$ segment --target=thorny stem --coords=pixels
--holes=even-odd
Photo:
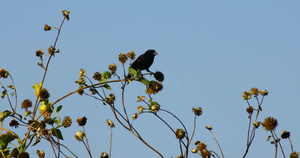
[[[57,158],[56,154],[53,143],[50,141],[51,146],[55,156]]]
[[[178,141],[179,143],[181,155],[182,156],[183,156],[182,145],[181,146],[181,141],[180,140]]]
[[[14,113],[16,111],[17,105],[17,93],[15,84],[13,79],[11,75],[9,73],[10,78],[11,78],[14,89],[15,93],[15,98],[16,102],[15,100],[15,104]]]
[[[64,145],[58,142],[57,142],[52,138],[51,138],[54,143],[55,141],[55,144],[57,144],[65,148],[66,149],[73,155],[77,158],[78,158],[71,150]],[[46,138],[46,140],[47,140],[47,139]],[[50,140],[49,139],[49,141],[50,141]],[[65,155],[65,154],[64,153],[64,155]],[[66,155],[66,157],[67,157],[67,156]]]
[[[252,129],[251,134],[249,137],[250,126],[251,128],[250,124],[251,126],[252,113],[250,117],[250,118],[248,130],[247,141],[247,147],[245,152],[242,158],[245,158],[253,141],[255,136],[255,132],[256,128],[254,126]],[[255,122],[257,122],[258,117],[259,113],[261,110],[261,106],[263,102],[264,98],[264,96],[262,96],[262,99],[260,103],[259,102],[258,98],[256,97],[258,103],[258,107],[255,119],[254,123]],[[250,107],[250,104],[248,100],[246,100],[249,107]]]
[[[190,145],[194,135],[196,128],[196,117],[197,117],[195,114],[194,121],[194,127],[192,135],[187,145],[188,147]],[[185,154],[188,158],[188,152],[187,149],[184,155],[185,157]]]
[[[109,104],[114,115],[117,120],[125,129],[129,131],[145,144],[145,145],[155,152],[163,158],[163,154],[162,156],[161,153],[160,153],[146,142],[143,139],[139,134],[135,128],[130,124],[129,123],[129,127],[125,126],[118,117],[119,114],[121,117],[121,118],[127,122],[125,117],[114,107],[114,105]],[[125,83],[126,85],[126,80],[115,80],[113,81],[108,81],[105,83],[114,82],[125,81],[124,85]],[[94,85],[90,85],[92,86],[87,86],[89,87],[96,86]],[[102,98],[100,94],[98,92],[98,95]],[[97,83],[99,84],[95,84],[98,85],[102,83]],[[86,87],[85,87],[83,88],[88,88]],[[118,115],[117,114],[118,112]]]
[[[214,138],[219,148],[223,158],[224,158],[224,157],[221,147],[218,142],[216,138],[211,130],[209,130],[212,135]]]
[[[276,138],[274,136],[273,131],[270,131],[272,136],[274,140],[275,146],[275,158],[277,158],[277,152],[278,146]]]
[[[128,124],[131,129],[130,123],[126,110],[125,105],[124,98],[125,84],[122,86],[122,103],[124,112],[126,117],[126,121]],[[123,66],[124,68],[124,63]],[[125,74],[125,69],[124,72]]]
[[[112,144],[112,127],[110,127],[111,136],[110,137],[110,147],[109,154],[109,158],[111,158],[111,154]]]
[[[291,148],[292,154],[294,151],[293,150],[293,146],[290,138],[288,138],[291,146]]]
[[[92,156],[85,142],[83,141],[82,141],[90,156],[92,158]]]
[[[89,154],[91,155],[91,152],[88,141],[87,134],[86,134],[84,126],[82,126],[83,128],[83,130],[85,134],[86,143],[87,145]]]
[[[49,64],[51,59],[53,55],[51,53],[50,56],[48,60],[46,65],[44,74],[41,84],[40,90],[42,89],[44,82],[48,69]],[[56,46],[60,33],[62,26],[66,18],[64,17],[62,22],[58,30],[58,33],[54,43],[53,47],[56,48]],[[33,118],[34,118],[36,113],[38,104],[37,105],[39,98],[39,96],[37,96],[36,102],[34,107],[33,114]],[[30,132],[30,129],[27,131]]]
[[[278,143],[280,147],[284,158],[285,158],[285,156],[284,151],[280,142],[281,141],[278,141]],[[276,140],[274,141],[280,140],[279,139],[274,131],[273,130],[274,136],[275,134]]]
[[[189,140],[188,132],[185,126],[179,118],[175,115],[169,111],[162,109],[159,110],[162,111],[163,111],[168,113],[174,117],[174,118],[178,120],[183,127],[186,133],[186,136],[187,142],[188,144]],[[188,150],[188,146],[190,145],[185,146],[187,147]]]
[[[9,102],[11,108],[14,113],[14,109],[11,102],[9,98],[9,94],[8,94],[6,89],[0,81],[0,84],[2,87],[6,92],[7,98]]]
[[[168,123],[155,113],[153,113],[155,116],[159,118],[162,122],[166,124],[173,133],[176,134],[176,132],[174,130]],[[181,140],[180,140],[183,144],[185,147],[185,148],[189,147]],[[187,133],[186,132],[186,134],[187,134]],[[186,135],[186,137],[187,137],[187,136]]]

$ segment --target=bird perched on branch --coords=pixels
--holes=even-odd
[[[150,49],[145,52],[145,53],[141,55],[132,63],[130,67],[136,70],[145,70],[149,72],[152,72],[149,69],[149,68],[152,64],[154,60],[155,55],[159,55],[158,54],[155,50],[151,49]],[[126,77],[130,78],[131,76],[130,74]]]

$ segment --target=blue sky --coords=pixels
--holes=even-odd
[[[91,78],[95,71],[101,72],[106,71],[109,64],[115,62],[118,66],[118,74],[122,73],[121,66],[117,58],[120,52],[126,53],[131,50],[135,51],[138,55],[151,48],[159,53],[150,69],[154,71],[159,70],[165,74],[164,89],[154,96],[155,101],[159,102],[163,109],[168,109],[178,116],[185,123],[191,134],[193,125],[193,114],[190,109],[199,106],[203,108],[203,115],[198,118],[195,139],[205,142],[209,149],[219,153],[217,146],[210,134],[204,127],[210,124],[223,150],[225,157],[241,157],[245,151],[248,121],[246,110],[247,104],[242,98],[242,93],[254,87],[261,89],[266,89],[270,92],[263,104],[263,110],[258,119],[262,122],[267,116],[277,117],[279,124],[275,132],[279,135],[282,130],[290,131],[295,150],[299,151],[300,128],[298,122],[300,86],[299,63],[300,38],[299,1],[198,1],[194,0],[188,1],[167,0],[163,1],[140,1],[136,0],[122,1],[114,1],[40,1],[36,2],[20,1],[0,1],[0,56],[0,67],[7,69],[14,78],[18,92],[18,102],[28,98],[34,98],[35,94],[31,86],[42,79],[43,71],[35,64],[39,61],[35,56],[35,51],[40,48],[46,51],[49,46],[53,45],[56,35],[56,31],[45,32],[43,28],[45,24],[58,27],[62,19],[61,10],[70,10],[70,20],[64,24],[57,46],[60,51],[51,62],[45,85],[51,94],[50,98],[52,102],[71,91],[76,90],[77,86],[74,82],[78,77],[78,70],[83,67]],[[98,156],[103,151],[109,152],[109,129],[105,122],[107,118],[113,120],[117,126],[114,130],[112,157],[158,157],[117,123],[109,108],[90,98],[75,94],[59,103],[65,106],[61,112],[61,117],[70,115],[74,123],[71,128],[64,129],[65,144],[75,151],[79,157],[87,157],[84,146],[74,139],[75,132],[81,130],[74,121],[79,117],[86,116],[88,120],[86,130],[94,158]],[[180,154],[177,140],[173,134],[155,118],[148,114],[143,114],[133,122],[145,139],[166,157],[175,157]],[[255,140],[247,157],[274,157],[274,146],[265,140],[269,134],[260,127],[257,131]],[[132,83],[127,87],[126,98],[129,116],[136,112],[136,107],[142,104],[136,102],[136,96],[144,94],[144,87],[139,83]],[[48,156],[52,154],[50,145],[45,143],[31,149],[30,153],[35,153],[35,149],[44,149]],[[171,123],[175,129],[180,127],[174,119],[164,113],[158,113]],[[112,85],[113,91],[116,95],[118,102],[120,98],[120,85]],[[287,157],[290,153],[290,148],[287,141],[282,141]],[[6,102],[0,101],[1,112],[7,106]],[[4,85],[10,82],[0,80]],[[191,153],[189,157],[198,157]]]

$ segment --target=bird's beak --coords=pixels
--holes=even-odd
[[[153,54],[154,56],[159,54],[155,51]]]

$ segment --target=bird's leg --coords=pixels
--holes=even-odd
[[[150,72],[150,75],[153,75],[154,73],[148,69],[145,70],[148,72]]]

